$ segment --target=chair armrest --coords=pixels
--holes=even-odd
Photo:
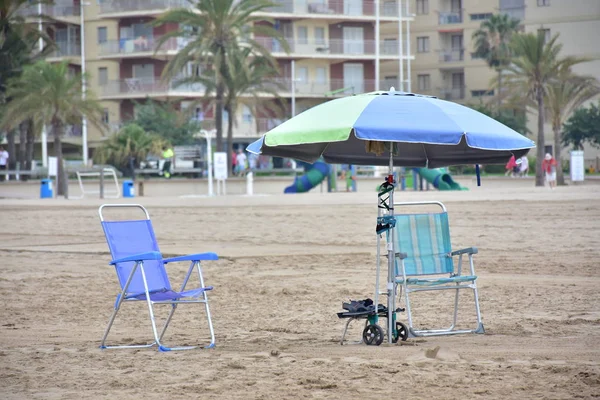
[[[142,253],[114,260],[113,260],[108,264],[110,265],[114,265],[118,263],[125,262],[134,261],[157,260],[161,260],[163,255],[159,252],[148,252],[146,253]]]
[[[478,249],[475,247],[469,247],[471,248],[467,248],[459,250],[453,251],[451,254],[452,256],[464,254],[476,254],[478,253]]]
[[[162,260],[166,264],[170,262],[189,261],[194,261],[213,260],[217,260],[219,259],[217,254],[210,252],[205,253],[201,253],[182,256],[177,257],[173,257]]]
[[[401,259],[406,259],[408,257],[407,254],[408,253],[398,252],[394,254],[396,255],[395,256],[400,259],[403,260]]]

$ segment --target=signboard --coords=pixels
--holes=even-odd
[[[214,176],[216,180],[227,180],[227,153],[223,152],[214,152]]]
[[[55,178],[58,174],[58,167],[57,158],[55,157],[48,157],[48,176],[55,176]]]
[[[571,151],[570,171],[571,181],[574,182],[580,181],[584,181],[584,176],[585,172],[584,165],[584,151]]]

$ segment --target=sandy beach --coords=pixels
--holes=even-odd
[[[443,200],[448,208],[454,248],[479,247],[475,262],[486,334],[411,339],[391,346],[339,345],[344,321],[335,316],[344,300],[372,297],[375,290],[376,191],[349,193],[207,197],[169,193],[168,187],[155,195],[125,200],[77,200],[22,198],[12,195],[0,200],[0,302],[0,397],[6,399],[139,399],[192,399],[372,399],[377,398],[586,399],[600,397],[600,184],[591,183],[555,189],[534,188],[531,180],[494,180],[464,192],[400,192],[396,200]],[[164,256],[213,251],[222,259],[203,264],[206,282],[216,288],[209,295],[217,341],[216,349],[161,353],[154,350],[99,350],[100,341],[119,288],[96,210],[103,203],[142,203],[149,211]],[[124,305],[109,340],[133,344],[151,339],[146,303]],[[166,343],[202,344],[209,338],[201,307],[179,307]],[[448,297],[425,294],[414,298],[415,316],[426,324],[446,323]],[[188,264],[169,265],[175,285],[183,278]],[[466,293],[460,311],[467,311],[465,323],[474,322],[471,299]],[[355,322],[348,336],[358,341],[363,326]]]

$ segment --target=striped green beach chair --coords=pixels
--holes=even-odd
[[[396,261],[396,282],[401,288],[401,292],[404,296],[408,321],[409,336],[427,336],[466,333],[485,333],[481,318],[473,259],[473,255],[479,251],[474,247],[452,251],[447,210],[441,202],[430,201],[428,202],[406,202],[394,203],[395,214],[394,243],[397,256]],[[454,298],[454,309],[451,326],[445,328],[435,329],[418,329],[413,326],[413,318],[411,312],[410,295],[415,292],[436,291],[441,290],[452,290],[456,291]],[[463,289],[473,290],[477,324],[474,329],[456,329],[458,312],[459,292]],[[413,213],[397,213],[408,206],[430,206],[440,206],[441,212]],[[468,258],[469,267],[467,273],[463,273],[463,258],[466,254]],[[456,264],[454,257],[458,257]]]

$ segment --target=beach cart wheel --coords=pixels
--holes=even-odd
[[[372,324],[365,327],[363,331],[363,339],[366,345],[374,345],[379,346],[383,342],[384,336],[384,331],[378,324]]]
[[[405,324],[404,324],[400,322],[396,322],[396,332],[392,342],[397,343],[399,339],[400,340],[402,341],[406,341],[408,337],[408,330]]]

